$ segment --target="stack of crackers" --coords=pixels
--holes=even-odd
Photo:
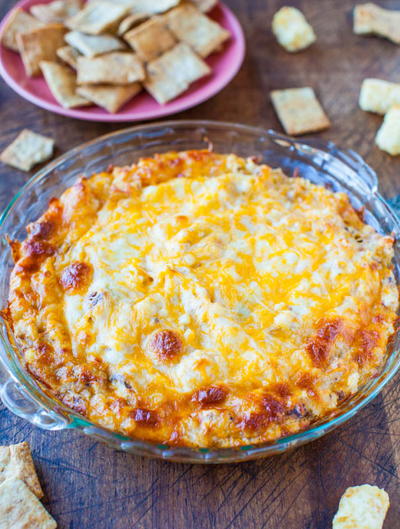
[[[33,77],[43,75],[53,96],[64,107],[69,108],[97,104],[113,114],[145,88],[162,105],[184,93],[193,82],[211,73],[211,69],[204,59],[221,48],[230,37],[230,33],[206,15],[207,11],[216,5],[217,0],[90,0],[84,4],[81,0],[55,0],[47,4],[36,4],[30,8],[30,14],[20,9],[15,9],[9,17],[2,31],[1,42],[5,47],[20,53],[27,75]]]

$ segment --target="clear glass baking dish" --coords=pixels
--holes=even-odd
[[[394,264],[396,279],[399,283],[400,259],[399,235],[400,224],[393,210],[379,194],[376,175],[357,154],[351,151],[341,151],[333,144],[317,140],[303,141],[294,140],[273,132],[236,124],[206,121],[171,121],[130,128],[112,133],[73,149],[38,172],[14,197],[0,218],[0,305],[5,306],[7,301],[9,273],[13,265],[6,237],[23,240],[26,235],[25,226],[40,216],[51,197],[58,196],[81,175],[87,176],[112,164],[119,165],[129,164],[141,157],[171,150],[199,149],[212,145],[216,152],[232,152],[244,156],[257,156],[259,160],[275,167],[280,167],[289,175],[296,173],[316,183],[328,186],[332,189],[346,191],[356,209],[364,208],[365,220],[382,233],[393,233],[396,239]],[[354,396],[341,404],[335,414],[322,420],[303,432],[265,444],[228,449],[187,448],[156,444],[126,437],[98,426],[46,395],[33,378],[23,370],[19,361],[18,351],[12,337],[7,334],[5,322],[0,319],[0,395],[5,406],[15,414],[45,430],[75,429],[105,442],[112,447],[134,454],[156,457],[171,461],[198,463],[217,463],[238,462],[278,454],[321,437],[349,419],[374,398],[396,373],[400,363],[400,339],[398,331],[388,347],[385,364],[380,375],[370,381]]]

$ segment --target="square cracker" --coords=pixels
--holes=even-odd
[[[142,60],[147,62],[152,60],[173,47],[176,43],[174,36],[165,24],[163,17],[154,16],[153,18],[133,29],[124,35],[124,38],[128,43],[137,53],[138,57]]]
[[[71,46],[76,49],[82,54],[87,57],[92,57],[106,53],[125,49],[125,45],[117,38],[111,35],[106,34],[100,35],[89,35],[76,31],[70,31],[65,36],[65,41]]]
[[[185,91],[191,83],[209,74],[211,70],[207,64],[185,43],[181,43],[176,45],[173,49],[167,52],[147,65],[147,78],[145,83],[145,87],[154,98],[161,104],[163,104],[173,99]]]
[[[76,93],[76,74],[67,66],[62,65],[55,62],[47,61],[41,61],[40,66],[46,81],[51,92],[59,104],[65,108],[72,108],[80,106],[84,106],[90,104],[86,99]]]
[[[88,2],[83,9],[74,16],[66,20],[65,24],[66,24],[68,28],[90,34],[97,35],[108,31],[112,31],[117,28],[119,23],[130,10],[127,6],[108,1]]]
[[[36,497],[25,484],[24,482],[18,479],[9,479],[0,484],[0,525],[1,529],[55,529],[58,525]]]
[[[57,49],[64,45],[65,27],[61,24],[49,24],[26,33],[18,34],[17,39],[18,45],[27,75],[32,77],[40,74],[40,62],[44,60],[54,61],[57,57]]]
[[[387,38],[396,44],[400,44],[400,10],[391,10],[385,9],[373,3],[359,4],[354,9],[354,33],[363,35],[366,34],[372,34]]]
[[[382,124],[376,136],[376,143],[380,149],[388,153],[393,156],[400,155],[400,105],[395,105],[386,113]]]
[[[10,478],[16,478],[22,480],[37,497],[40,498],[44,495],[37,475],[35,469],[31,454],[30,448],[28,442],[23,442],[18,444],[7,446],[0,446],[0,483],[1,483]]]
[[[174,9],[165,15],[169,27],[179,40],[189,45],[202,57],[206,57],[216,50],[230,37],[230,33],[198,10],[194,5],[189,4],[185,4]]]
[[[25,128],[10,145],[1,153],[0,160],[4,163],[25,171],[29,171],[36,164],[46,161],[52,156],[54,145],[54,140],[33,132]]]
[[[144,67],[135,53],[112,52],[103,56],[91,58],[85,57],[79,57],[77,62],[78,84],[130,84],[134,82],[144,80],[145,76]]]
[[[81,0],[55,0],[47,4],[37,4],[31,7],[30,11],[33,16],[45,23],[61,23],[68,18],[76,14],[81,8],[82,3]]]
[[[332,529],[382,529],[385,516],[390,504],[388,495],[384,490],[377,487],[366,484],[361,486],[351,487],[346,490],[340,501],[338,511],[334,517]]]
[[[43,26],[43,23],[33,17],[21,9],[14,9],[7,19],[1,33],[1,43],[6,47],[14,51],[18,51],[17,35],[21,33],[33,30]]]
[[[138,13],[134,14],[130,14],[120,22],[117,32],[118,35],[121,36],[128,32],[130,30],[146,21],[148,19],[148,15],[144,13]]]
[[[150,15],[163,13],[176,6],[180,3],[180,0],[112,0],[116,3],[129,7],[131,13],[140,13]],[[102,1],[100,0],[91,0],[94,1]]]
[[[363,80],[360,92],[359,101],[360,108],[363,110],[373,112],[384,115],[393,105],[400,105],[400,83],[394,83],[379,79],[369,78]]]
[[[106,85],[87,85],[78,87],[77,92],[79,94],[90,101],[104,108],[111,113],[115,113],[126,103],[141,91],[142,87],[140,83],[134,83],[129,85],[112,86]]]
[[[76,69],[77,64],[77,60],[80,55],[79,51],[72,47],[67,45],[62,47],[57,50],[57,57],[61,59],[64,63],[68,64],[72,68]]]
[[[322,108],[316,97],[313,89],[309,87],[296,88],[272,91],[270,95],[274,107],[280,121],[286,132],[292,135],[296,135],[323,130],[329,127],[330,123],[329,119]]]
[[[219,0],[190,0],[190,2],[194,4],[198,9],[204,13],[209,11],[214,8],[217,4]]]

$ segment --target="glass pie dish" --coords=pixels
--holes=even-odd
[[[288,175],[296,174],[334,190],[346,192],[357,210],[363,210],[365,221],[381,233],[395,235],[394,273],[398,284],[400,276],[400,223],[394,211],[379,194],[377,176],[355,152],[339,150],[333,143],[326,143],[318,140],[298,141],[273,132],[236,124],[205,121],[172,121],[126,129],[102,137],[72,150],[48,165],[34,176],[17,194],[6,208],[0,219],[1,266],[0,279],[0,302],[3,307],[7,304],[9,276],[13,263],[7,238],[23,240],[26,236],[25,226],[41,215],[51,197],[58,196],[80,176],[88,176],[110,165],[127,165],[142,157],[173,150],[201,149],[210,146],[217,152],[257,157],[257,161],[263,162],[273,167],[280,167]],[[388,345],[385,363],[380,374],[372,379],[350,398],[342,402],[332,414],[320,420],[302,432],[264,444],[219,449],[179,447],[152,443],[124,436],[96,425],[46,394],[37,383],[23,368],[19,360],[18,348],[11,332],[7,332],[6,321],[0,320],[0,396],[5,406],[16,415],[43,429],[51,430],[76,429],[107,443],[111,447],[135,454],[156,457],[171,461],[198,463],[222,463],[243,461],[278,454],[318,438],[344,423],[375,397],[394,375],[400,364],[400,335],[397,331]]]

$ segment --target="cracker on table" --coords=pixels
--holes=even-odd
[[[80,106],[87,106],[91,102],[76,93],[76,74],[67,66],[51,61],[42,61],[40,64],[41,69],[47,84],[52,94],[59,104],[65,108],[74,108]]]
[[[66,30],[62,24],[49,24],[26,33],[19,34],[17,37],[18,46],[27,75],[31,76],[36,76],[40,74],[40,62],[44,60],[56,60],[57,54],[57,50],[64,45],[64,37]]]
[[[173,99],[185,91],[191,83],[209,74],[211,70],[207,64],[185,43],[179,43],[171,50],[167,52],[147,65],[147,77],[144,86],[161,105]]]
[[[57,57],[61,59],[64,63],[68,64],[72,68],[76,69],[77,63],[77,58],[81,55],[78,50],[77,50],[71,46],[67,45],[62,47],[57,50]]]
[[[13,478],[5,480],[0,486],[0,525],[1,529],[55,529],[57,524],[40,502],[22,480]]]
[[[221,26],[202,13],[193,4],[186,4],[177,7],[165,15],[168,25],[171,30],[180,41],[184,42],[194,49],[194,51],[202,57],[206,57],[216,50],[230,37],[230,33]]]
[[[148,15],[144,13],[134,13],[136,14],[131,14],[124,18],[120,23],[117,32],[118,35],[121,36],[140,24],[144,22],[148,19]]]
[[[390,504],[388,495],[384,490],[377,487],[366,484],[361,486],[351,487],[346,490],[340,501],[338,511],[334,517],[332,529],[382,529],[383,523]]]
[[[400,105],[400,83],[394,83],[383,80],[371,78],[368,78],[363,81],[360,92],[359,101],[360,108],[363,110],[373,112],[380,114],[384,114],[394,105]]]
[[[330,122],[319,102],[312,88],[307,87],[296,88],[272,91],[270,95],[274,107],[280,121],[286,132],[291,135],[297,135],[324,130],[330,126]]]
[[[29,171],[36,164],[46,161],[52,156],[54,145],[54,140],[33,132],[25,128],[10,145],[1,153],[0,160],[4,163],[25,171]]]
[[[144,80],[145,76],[144,66],[135,53],[112,52],[95,58],[79,57],[77,63],[78,84],[129,84],[139,81]]]
[[[158,16],[154,16],[149,20],[141,24],[124,35],[124,39],[136,52],[139,58],[145,62],[149,62],[170,49],[176,44],[176,39],[166,25],[163,18]]]
[[[142,87],[140,83],[133,83],[129,85],[116,85],[112,86],[108,85],[85,85],[77,88],[77,93],[111,113],[115,113],[126,103],[130,100],[142,90]]]
[[[81,9],[82,5],[81,0],[55,0],[47,4],[37,4],[31,7],[30,11],[33,16],[44,23],[61,23],[68,18],[76,14]]]
[[[298,9],[294,7],[289,7],[285,6],[278,10],[273,17],[272,22],[272,30],[280,45],[288,52],[296,52],[305,49],[315,42],[316,36],[312,27],[307,20],[302,12]]]
[[[190,0],[190,2],[194,4],[201,12],[205,13],[209,11],[214,8],[217,4],[219,0]]]
[[[358,4],[354,9],[354,33],[362,35],[367,34],[377,35],[388,39],[397,44],[400,44],[400,10],[391,10],[385,9],[373,3]]]
[[[85,7],[74,16],[66,20],[65,23],[68,28],[90,34],[97,35],[106,32],[116,30],[119,23],[129,11],[129,7],[110,1],[101,1],[97,2],[90,2],[85,5]]]
[[[400,105],[395,105],[386,113],[382,124],[376,136],[376,143],[380,149],[388,153],[393,156],[400,155]]]
[[[105,34],[101,35],[87,35],[81,32],[75,31],[70,31],[65,36],[65,41],[71,46],[79,51],[83,55],[87,57],[94,57],[102,54],[125,49],[124,43],[112,35]]]
[[[17,35],[43,26],[43,23],[33,17],[21,9],[17,8],[11,12],[11,13],[8,17],[2,30],[0,39],[2,44],[6,47],[14,51],[18,51]]]
[[[15,478],[22,480],[37,497],[40,498],[44,495],[37,475],[35,469],[29,445],[26,441],[18,444],[7,446],[0,446],[0,483],[4,482],[6,479]]]

